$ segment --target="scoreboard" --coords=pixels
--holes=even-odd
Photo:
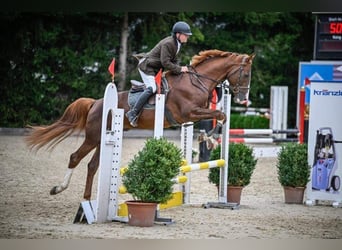
[[[317,13],[316,16],[315,30],[314,53],[314,60],[342,60],[342,13]]]

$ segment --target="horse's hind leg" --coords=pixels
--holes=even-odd
[[[95,145],[91,143],[86,139],[79,148],[78,150],[71,154],[67,171],[65,175],[64,180],[60,185],[56,186],[53,187],[50,192],[51,195],[55,195],[65,190],[68,186],[70,182],[73,172],[74,169],[79,163],[91,150],[95,148],[96,144]]]
[[[88,169],[86,183],[84,194],[84,199],[89,200],[90,200],[91,195],[92,187],[94,176],[99,166],[100,144],[96,148],[96,150],[92,157],[91,161],[88,164]]]

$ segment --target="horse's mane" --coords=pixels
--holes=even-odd
[[[195,67],[196,66],[207,59],[219,56],[224,57],[228,56],[233,55],[233,54],[238,55],[238,53],[223,51],[215,49],[211,50],[208,50],[199,52],[199,54],[192,57],[191,66]]]
[[[212,50],[207,50],[199,52],[198,54],[193,56],[190,65],[193,67],[195,67],[201,63],[211,58],[217,57],[221,57],[236,56],[234,57],[242,56],[246,56],[246,54],[240,54],[235,52],[223,51],[215,49],[210,49]],[[165,76],[172,74],[169,70],[165,72]]]

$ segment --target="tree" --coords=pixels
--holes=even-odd
[[[112,23],[113,15],[108,13],[68,14],[53,13],[15,13],[1,16],[2,34],[1,46],[2,50],[1,59],[1,71],[4,83],[1,87],[1,100],[6,101],[6,106],[2,103],[0,107],[1,115],[0,126],[24,126],[29,123],[40,124],[49,123],[61,115],[67,105],[78,97],[85,96],[96,98],[103,96],[103,92],[109,76],[107,69],[108,64],[111,60],[111,48],[116,41],[117,33],[111,29],[117,26]]]
[[[127,43],[129,34],[128,23],[128,12],[124,13],[123,20],[121,36],[120,50],[119,61],[119,76],[118,91],[121,91],[125,89],[126,81],[126,74],[127,62],[126,64],[127,58]]]

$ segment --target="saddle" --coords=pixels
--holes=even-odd
[[[136,80],[131,80],[131,87],[129,91],[128,98],[128,105],[132,108],[146,87],[144,83]],[[163,94],[167,95],[167,94],[169,90],[169,86],[167,81],[165,77],[163,75],[161,83],[161,89],[160,93]],[[144,106],[144,108],[150,109],[154,109],[155,105],[155,95],[157,94],[153,94]]]

